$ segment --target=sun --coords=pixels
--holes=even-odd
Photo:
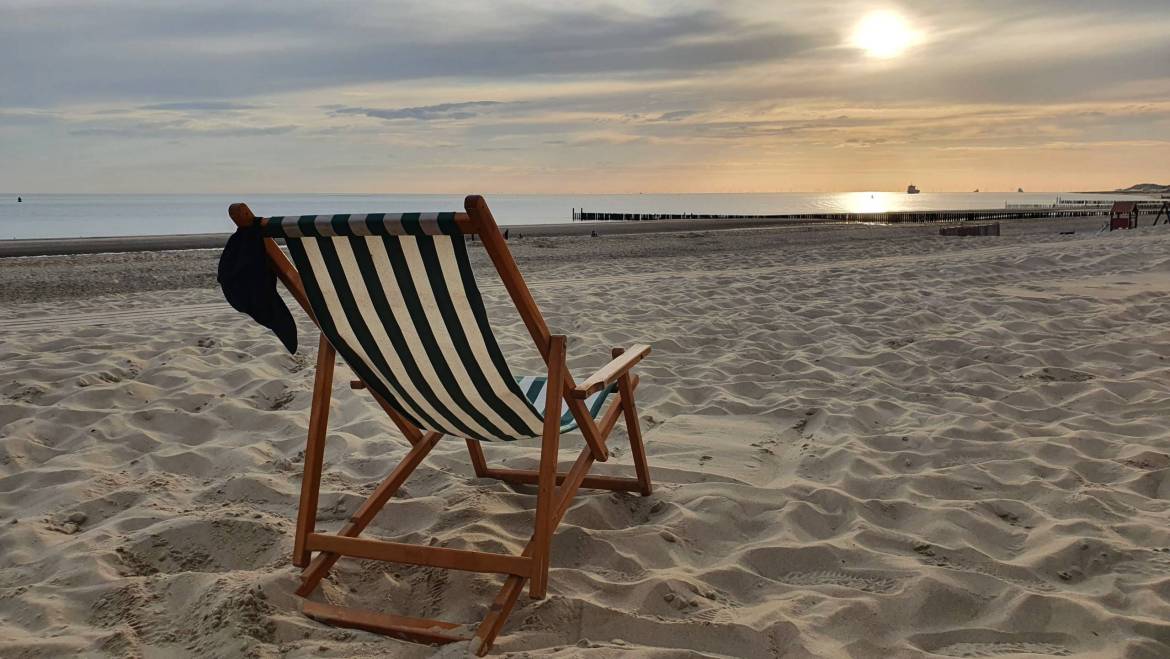
[[[855,27],[850,43],[854,47],[864,50],[869,57],[880,59],[890,59],[902,54],[921,40],[921,35],[898,13],[891,11],[875,11],[864,16]]]

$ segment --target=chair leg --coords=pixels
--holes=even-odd
[[[548,385],[546,395],[540,465],[539,469],[537,503],[533,541],[534,568],[530,585],[530,597],[540,599],[546,595],[551,539],[554,527],[553,518],[554,495],[556,488],[562,394],[563,390],[563,375],[565,366],[566,340],[564,336],[554,336],[550,339]]]
[[[487,476],[489,471],[484,453],[479,441],[471,439],[465,439],[475,474],[479,479]]]
[[[556,472],[559,444],[559,428],[555,428],[550,438],[546,438],[542,443],[539,480],[538,481],[537,508],[534,533],[534,569],[530,586],[530,596],[535,599],[541,599],[545,597],[547,590],[548,573],[550,565],[551,541],[555,526],[552,511],[556,486]]]
[[[306,547],[307,537],[314,532],[318,501],[326,432],[328,420],[336,352],[322,333],[319,343],[312,403],[304,461],[304,466],[296,530],[294,537],[293,564],[298,567],[304,567],[310,563],[310,552]]]
[[[627,377],[623,376],[619,381],[619,387],[623,394],[622,406],[635,469],[640,486],[640,493],[644,496],[652,495],[652,486],[646,454],[634,400],[632,389],[629,385]]]
[[[652,492],[652,487],[647,460],[634,398],[634,388],[628,373],[622,375],[618,380],[620,400],[625,421],[637,478],[640,486],[640,493],[644,496],[649,496]],[[612,356],[616,358],[624,351],[620,348],[615,348],[612,352]]]

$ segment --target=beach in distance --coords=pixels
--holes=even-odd
[[[942,237],[936,225],[719,228],[714,221],[657,233],[510,237],[508,245],[553,331],[569,334],[569,368],[583,375],[610,360],[609,347],[648,342],[654,350],[639,366],[639,416],[655,486],[653,496],[581,489],[553,538],[549,597],[520,597],[492,652],[505,656],[610,657],[1166,657],[1170,651],[1170,226],[1100,233],[1103,217],[1003,221],[1000,237]],[[227,306],[214,280],[219,249],[0,258],[0,654],[7,657],[116,656],[274,657],[465,656],[465,646],[435,648],[315,622],[301,614],[297,570],[290,563],[317,347],[316,328],[295,306],[301,349],[291,356],[269,332]],[[519,552],[530,535],[534,489],[475,477],[462,439],[444,438],[364,535],[482,551]],[[347,365],[334,380],[317,528],[334,533],[410,447],[366,392],[350,390]],[[500,580],[492,575],[342,559],[313,598],[376,610],[474,624],[482,618]],[[501,285],[483,284],[486,307],[509,362],[537,373],[543,366]],[[539,455],[532,442],[484,445],[490,464],[535,469]],[[599,474],[632,474],[632,456],[619,423]],[[567,469],[583,439],[562,437],[561,470]],[[476,273],[492,272],[482,248],[468,245]]]

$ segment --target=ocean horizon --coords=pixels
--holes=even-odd
[[[33,194],[5,193],[0,196],[0,239],[27,239],[220,233],[233,230],[226,210],[231,203],[244,201],[260,216],[285,215],[462,210],[463,194],[350,194],[328,193],[300,194]],[[825,193],[550,194],[484,194],[500,226],[570,223],[573,208],[599,212],[727,214],[733,215],[995,209],[1011,204],[1053,204],[1059,199],[1109,199],[1120,195],[1059,192],[902,193],[875,191]]]

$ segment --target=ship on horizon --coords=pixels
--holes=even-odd
[[[920,192],[919,188],[911,183],[907,188],[906,194],[919,194]]]

